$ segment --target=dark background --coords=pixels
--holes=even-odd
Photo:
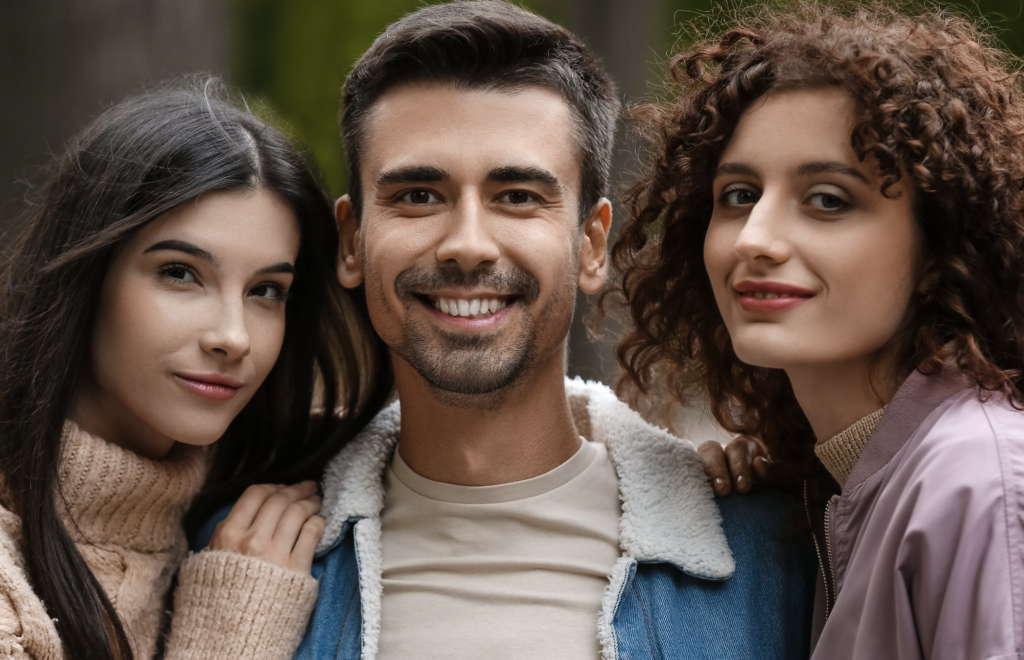
[[[187,72],[205,71],[218,74],[241,88],[251,106],[306,145],[320,170],[324,186],[336,197],[347,189],[336,120],[341,82],[354,61],[389,23],[427,3],[422,0],[0,0],[0,229],[9,227],[24,207],[24,197],[53,153],[59,152],[65,140],[102,109],[149,83]],[[604,58],[627,103],[656,93],[669,52],[685,43],[694,23],[707,25],[713,4],[708,0],[527,0],[520,3],[577,32]],[[570,339],[570,374],[612,383],[618,374],[610,348],[616,330],[609,328],[603,341],[589,342],[582,321],[588,306],[583,300]],[[1021,1],[984,0],[944,5],[955,11],[986,20],[1008,48],[1020,55],[1024,24]],[[637,168],[628,141],[619,148],[616,186],[627,185]],[[616,223],[623,217],[618,207]]]

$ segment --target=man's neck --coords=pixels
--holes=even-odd
[[[438,482],[470,486],[487,486],[525,480],[548,472],[572,457],[579,448],[580,439],[573,423],[564,388],[563,367],[560,360],[538,365],[502,393],[482,396],[479,406],[460,405],[433,390],[403,359],[395,357],[395,372],[401,407],[401,431],[399,451],[404,462],[419,475]]]

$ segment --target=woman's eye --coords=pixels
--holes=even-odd
[[[733,188],[724,192],[721,197],[722,203],[729,206],[741,206],[750,205],[756,203],[759,197],[756,192],[747,188]]]
[[[173,264],[165,267],[160,271],[162,276],[166,277],[173,280],[184,283],[192,283],[196,281],[195,275],[189,267],[178,264]]]
[[[842,210],[850,205],[839,196],[829,193],[817,193],[811,196],[811,204],[817,209],[825,211],[835,211]]]
[[[411,204],[418,205],[437,203],[439,200],[435,194],[427,190],[412,190],[402,195],[401,200]]]
[[[273,283],[262,283],[251,289],[250,296],[271,300],[286,300],[289,292],[280,285]]]

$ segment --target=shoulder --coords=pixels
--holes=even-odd
[[[966,488],[979,494],[988,489],[994,494],[1024,477],[1024,411],[1016,410],[1002,395],[983,393],[980,397],[977,389],[971,388],[953,396],[921,425],[908,445],[906,454],[894,467],[903,472],[907,487],[918,489],[934,497],[944,494],[961,496]]]
[[[816,562],[812,540],[806,529],[806,514],[799,499],[773,487],[759,486],[747,494],[734,494],[717,500],[722,519],[723,529],[736,559],[738,570],[744,565],[774,563],[790,571],[813,572]]]

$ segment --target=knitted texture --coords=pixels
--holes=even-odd
[[[885,411],[884,407],[864,417],[823,443],[816,444],[814,450],[819,459],[840,485],[844,485],[860,456],[861,452],[869,439]]]
[[[182,566],[175,598],[175,613],[166,656],[166,660],[182,660],[196,658],[229,658],[242,660],[260,658],[291,658],[298,646],[317,598],[318,584],[310,575],[279,567],[262,560],[228,552],[207,550],[189,557]]]
[[[164,460],[154,461],[106,442],[83,431],[69,421],[65,428],[64,454],[59,472],[63,496],[62,518],[83,557],[111,601],[127,631],[136,659],[153,658],[161,632],[165,627],[165,596],[187,550],[182,517],[204,481],[210,455],[205,448],[176,445]],[[29,583],[26,572],[20,518],[8,509],[10,503],[0,487],[0,492],[0,593],[0,659],[60,660],[64,655],[56,627]],[[221,648],[231,648],[230,654],[183,653],[168,644],[166,656],[175,660],[224,657],[246,657],[244,643],[251,638],[236,635],[221,641]],[[249,570],[250,591],[255,592],[260,581],[281,579],[276,572]],[[263,561],[233,554],[236,561],[248,567]],[[207,587],[212,599],[218,597],[217,587]],[[190,612],[178,610],[178,616],[188,617]],[[193,582],[184,582],[189,589],[196,590]]]

